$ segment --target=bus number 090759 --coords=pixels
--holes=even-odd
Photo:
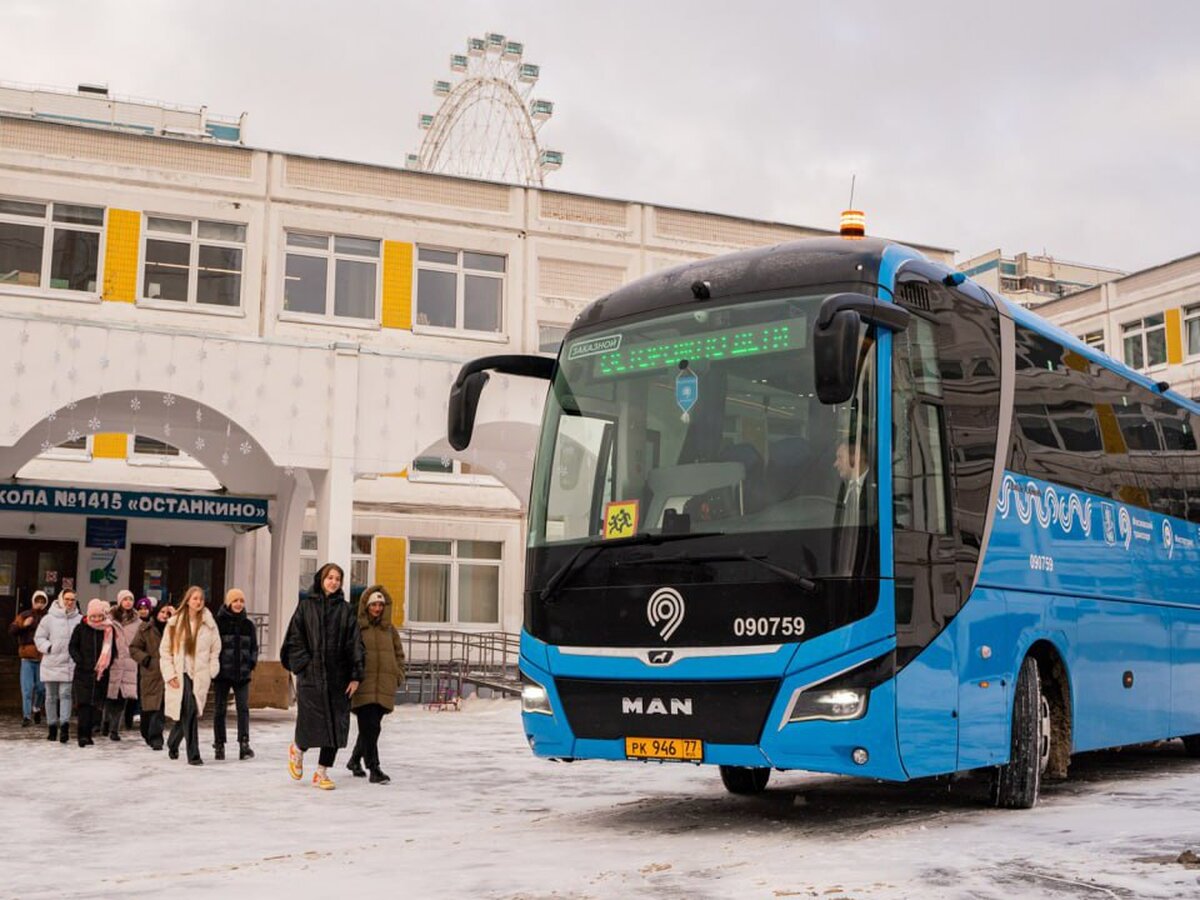
[[[743,617],[735,618],[733,622],[733,634],[738,637],[797,637],[803,634],[805,629],[805,620],[800,616],[787,617],[771,616],[773,617]]]

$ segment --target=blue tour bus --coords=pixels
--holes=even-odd
[[[646,276],[594,302],[575,320],[558,357],[492,356],[465,365],[451,391],[448,434],[456,448],[467,447],[488,369],[549,380],[530,506],[521,657],[524,731],[536,756],[559,759],[664,760],[716,764],[730,792],[762,791],[773,768],[840,773],[895,780],[990,768],[993,802],[1014,809],[1034,805],[1042,778],[1064,778],[1072,753],[1175,737],[1200,755],[1200,451],[1200,408],[1037,317],[904,246],[869,238],[833,237],[806,240],[699,261]]]

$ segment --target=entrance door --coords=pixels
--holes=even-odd
[[[204,589],[208,606],[215,611],[223,601],[225,586],[226,549],[222,548],[133,544],[131,550],[130,588],[138,597],[147,596],[176,605],[180,602],[189,586],[196,585]]]
[[[17,612],[31,608],[33,591],[43,590],[52,601],[64,587],[74,587],[78,556],[78,545],[72,542],[30,540],[0,539],[0,625],[6,625],[13,620]],[[4,627],[0,632],[0,654],[9,655],[16,653],[15,640]]]

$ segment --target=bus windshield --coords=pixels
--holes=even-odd
[[[548,399],[535,472],[530,517],[530,547],[617,539],[638,534],[700,534],[850,528],[875,525],[877,517],[873,443],[873,342],[863,334],[855,395],[845,405],[827,406],[816,397],[811,346],[813,324],[825,294],[777,297],[683,311],[572,335],[564,345]]]

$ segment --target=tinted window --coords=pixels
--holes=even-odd
[[[1161,513],[1200,521],[1200,461],[1195,438],[1200,418],[1149,390],[1039,334],[1018,326],[1016,330],[1016,358],[1013,447],[1009,468],[1030,476]]]

